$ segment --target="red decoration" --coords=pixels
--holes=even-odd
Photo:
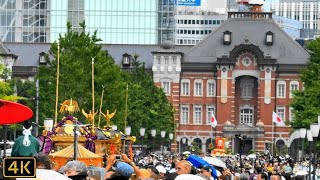
[[[224,139],[222,138],[216,138],[216,146],[217,148],[215,149],[224,149]]]
[[[32,110],[28,107],[21,104],[10,101],[0,99],[0,123],[1,125],[8,124],[13,124],[17,123],[22,122],[29,119],[33,116],[33,114]]]
[[[110,145],[110,150],[111,154],[115,154],[115,145],[113,144]]]

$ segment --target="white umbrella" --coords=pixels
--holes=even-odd
[[[295,176],[301,175],[304,176],[302,175],[307,175],[309,173],[306,171],[300,171],[294,174],[297,175]]]
[[[186,155],[190,155],[192,153],[188,151],[186,151],[181,154]]]
[[[56,171],[47,169],[36,169],[36,179],[39,180],[71,180],[71,179],[64,175]],[[17,180],[31,180],[35,178],[33,178],[17,178]]]
[[[182,175],[178,175],[175,179],[176,180],[205,180],[205,179],[199,176],[191,174],[180,174]]]
[[[249,154],[247,157],[247,158],[252,159],[256,159],[256,154]]]
[[[227,168],[225,163],[220,159],[215,157],[209,157],[205,156],[207,157],[202,158],[210,164],[216,166],[221,167],[226,169]]]

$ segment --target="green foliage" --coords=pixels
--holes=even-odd
[[[320,84],[320,39],[318,38],[315,40],[309,42],[307,47],[311,54],[310,58],[307,64],[307,67],[300,72],[300,77],[304,84],[304,91],[294,91],[294,97],[291,105],[294,109],[293,114],[294,112],[294,119],[291,124],[294,129],[302,128],[303,127],[308,128],[311,123],[317,122],[317,117],[320,112],[320,90],[319,92]]]
[[[309,129],[311,123],[317,123],[317,117],[320,113],[320,90],[319,92],[320,86],[320,39],[318,38],[315,40],[309,42],[307,48],[311,54],[308,62],[306,68],[301,71],[300,77],[304,84],[304,91],[293,91],[294,97],[291,105],[294,109],[293,111],[294,115],[294,120],[290,123],[294,129],[298,129],[303,127]]]
[[[124,105],[124,92],[126,87],[126,83],[119,67],[115,64],[113,59],[106,52],[101,49],[101,45],[97,44],[100,40],[96,36],[96,32],[91,36],[85,32],[85,25],[81,24],[82,32],[72,31],[70,23],[67,23],[67,32],[64,37],[60,35],[59,40],[51,45],[50,51],[50,55],[54,57],[53,59],[47,61],[49,65],[40,67],[37,76],[39,80],[40,92],[40,114],[41,120],[50,117],[54,119],[55,109],[57,66],[57,61],[59,56],[59,72],[59,91],[58,100],[59,104],[58,111],[60,107],[60,104],[64,101],[72,98],[72,99],[77,101],[81,109],[83,109],[87,112],[92,109],[93,100],[92,99],[92,62],[94,62],[94,101],[95,111],[99,110],[102,88],[103,85],[105,88],[105,93],[102,110],[104,113],[108,108],[111,112],[117,109],[117,113],[114,119],[123,119]],[[85,122],[84,117],[79,111],[78,113],[74,114],[80,121]],[[63,114],[59,114],[58,122],[62,118]],[[58,42],[60,47],[60,52],[58,57]],[[51,56],[47,55],[47,59]],[[105,124],[105,120],[101,121]],[[96,120],[94,124],[98,124]]]
[[[147,72],[145,68],[145,64],[138,61],[134,65],[134,69],[130,72],[129,97],[129,101],[128,123],[132,128],[134,134],[139,134],[139,128],[142,127],[146,128],[146,133],[147,137],[151,138],[150,131],[153,128],[157,130],[157,138],[160,138],[160,131],[165,129],[167,138],[169,133],[173,132],[172,110],[171,106],[168,102],[167,98],[162,89],[155,86],[152,78]],[[137,54],[133,57],[137,58]]]
[[[60,62],[59,85],[59,93],[58,100],[59,104],[58,111],[64,100],[72,99],[77,101],[81,109],[83,109],[87,112],[92,109],[92,58],[94,58],[94,101],[95,111],[100,110],[100,104],[103,88],[105,92],[103,97],[102,112],[117,110],[116,115],[111,119],[111,124],[116,124],[119,130],[124,131],[124,126],[125,118],[128,125],[132,127],[132,135],[138,135],[140,127],[146,127],[146,138],[150,137],[150,129],[154,128],[158,130],[157,134],[160,134],[160,130],[166,130],[167,134],[173,131],[173,126],[171,108],[163,91],[154,85],[153,79],[147,72],[144,65],[138,62],[134,64],[134,68],[131,72],[123,71],[115,63],[114,59],[109,55],[107,51],[102,50],[95,32],[92,36],[85,32],[85,23],[81,24],[82,32],[77,32],[72,30],[69,22],[67,25],[67,32],[64,36],[60,36],[57,42],[52,44],[50,50],[46,55],[48,64],[45,66],[40,66],[37,76],[39,80],[40,98],[39,100],[40,124],[43,124],[43,119],[50,117],[54,119],[55,110],[56,92],[57,66],[58,56]],[[81,112],[73,114],[80,121],[84,123],[85,119]],[[126,94],[128,95],[128,103],[127,120],[126,118]],[[102,116],[100,127],[106,124]],[[57,121],[60,121],[63,115],[59,113]],[[98,114],[95,118],[96,126],[98,121]],[[132,56],[136,59],[140,56],[136,54]],[[58,54],[58,42],[60,48],[59,57]]]

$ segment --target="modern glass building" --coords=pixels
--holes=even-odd
[[[48,5],[47,0],[0,0],[0,40],[3,42],[48,42],[48,35],[49,31],[48,20],[50,16],[48,9]]]
[[[87,30],[91,33],[97,31],[98,37],[102,39],[102,43],[109,44],[157,44],[165,40],[173,40],[174,25],[173,14],[175,7],[174,0],[83,0],[0,0],[0,17],[1,33],[0,35],[1,41],[10,42],[53,42],[62,34],[66,32],[66,24],[69,19],[74,29],[80,29],[79,23],[85,21]]]

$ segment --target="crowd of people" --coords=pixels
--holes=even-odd
[[[68,161],[64,166],[60,168],[58,172],[69,179],[80,180],[139,180],[208,180],[275,180],[308,179],[308,173],[300,174],[298,172],[308,172],[306,163],[295,162],[288,156],[284,158],[275,157],[270,159],[266,156],[257,156],[254,160],[245,156],[240,160],[238,155],[230,156],[218,157],[225,163],[226,167],[219,167],[214,164],[206,165],[196,165],[191,162],[189,158],[192,156],[196,156],[205,159],[205,154],[195,155],[186,154],[158,156],[155,154],[151,154],[145,157],[137,158],[135,162],[125,154],[117,155],[114,154],[107,157],[105,167],[95,167],[96,169],[100,169],[103,173],[98,176],[94,176],[89,166],[80,161],[72,160]],[[35,156],[37,164],[36,163],[37,170],[42,169],[52,170],[54,165],[47,154],[39,153]],[[316,179],[320,179],[320,165],[318,164],[316,171]],[[120,155],[120,159],[116,157]]]
[[[140,153],[134,153],[135,157],[130,158],[125,154],[117,155],[113,154],[105,157],[102,167],[94,167],[88,166],[83,162],[76,160],[70,160],[62,167],[56,173],[65,179],[84,180],[289,180],[293,179],[300,180],[308,179],[313,171],[315,174],[315,179],[320,180],[320,161],[314,170],[308,163],[308,160],[300,162],[296,162],[287,155],[284,157],[279,156],[273,157],[268,152],[261,155],[258,153],[253,156],[227,155],[219,157],[210,157],[217,159],[223,163],[218,164],[208,160],[209,155],[202,154],[196,155],[190,153],[161,155],[151,154],[144,156]],[[37,171],[46,170],[53,171],[55,165],[50,159],[48,155],[39,152],[39,145],[30,132],[31,125],[27,123],[24,126],[24,136],[19,137],[13,147],[12,155],[17,157],[34,156],[36,159],[36,165]],[[48,176],[36,177],[35,180],[62,179]],[[1,176],[0,179],[6,179]],[[142,152],[138,150],[135,152]]]

